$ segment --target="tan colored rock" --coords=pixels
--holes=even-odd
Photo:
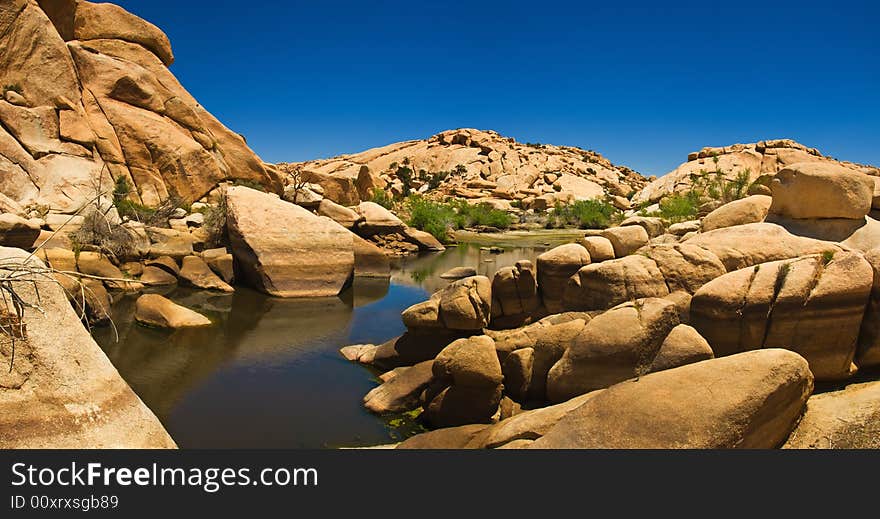
[[[587,249],[592,263],[598,263],[615,258],[613,245],[608,239],[601,236],[587,236],[578,242]]]
[[[852,362],[856,351],[859,329],[872,286],[872,268],[858,253],[838,252],[832,256],[809,256],[797,259],[766,263],[726,274],[708,283],[695,293],[691,303],[690,314],[691,323],[710,344],[716,356],[763,348],[785,348],[797,352],[809,361],[811,369],[817,380],[835,380],[849,377],[856,369]]]
[[[440,277],[442,279],[455,280],[473,276],[477,275],[476,269],[472,267],[467,267],[461,266],[459,267],[455,267],[441,274]]]
[[[176,448],[175,444],[156,417],[127,385],[79,320],[60,287],[55,283],[38,277],[34,282],[22,282],[16,290],[28,303],[40,306],[45,312],[31,311],[25,313],[26,339],[17,341],[15,361],[10,365],[11,344],[0,338],[0,361],[5,367],[0,372],[0,424],[0,448],[11,449],[162,448]],[[3,258],[23,260],[28,254],[18,249],[3,249],[0,253]],[[10,309],[5,308],[3,313],[8,314]]]
[[[298,206],[249,188],[237,186],[227,189],[228,226],[232,251],[248,281],[263,292],[280,297],[307,297],[332,296],[339,293],[352,275],[354,268],[354,253],[349,231],[330,219],[318,217]]]
[[[492,296],[492,316],[494,321],[497,317],[504,317],[528,315],[537,310],[541,302],[539,296],[535,268],[530,261],[521,260],[511,267],[505,267],[498,270],[493,278],[491,290]]]
[[[370,236],[376,234],[386,234],[402,232],[406,229],[406,225],[395,215],[383,207],[373,202],[363,202],[357,206],[356,211],[364,220],[358,227],[357,232],[364,236]]]
[[[696,232],[701,230],[701,222],[698,220],[693,220],[689,221],[683,222],[673,224],[669,226],[668,231],[671,234],[677,236],[683,236],[687,234],[692,232]]]
[[[486,327],[489,323],[491,307],[491,282],[484,276],[475,276],[455,281],[441,291],[439,302],[439,319],[445,328],[452,330],[479,330]]]
[[[496,412],[500,403],[503,375],[495,350],[494,341],[486,336],[477,336],[455,341],[441,351],[434,361],[432,369],[435,382],[432,388],[428,388],[425,409],[425,416],[434,426],[445,427],[475,423],[488,422]]]
[[[620,258],[631,254],[648,243],[649,239],[647,231],[641,225],[631,225],[624,227],[615,227],[604,230],[601,235],[610,241],[614,249],[615,257]]]
[[[588,265],[582,268],[568,280],[564,293],[563,306],[566,310],[574,311],[603,310],[636,298],[653,297],[664,297],[670,293],[662,274],[655,261],[642,255],[633,255],[621,258]]]
[[[408,226],[403,232],[403,235],[407,241],[418,246],[420,251],[428,251],[433,252],[445,250],[445,246],[441,243],[431,234]]]
[[[182,284],[189,285],[201,289],[216,290],[229,293],[234,292],[234,288],[224,281],[213,272],[203,259],[197,256],[188,256],[182,259],[182,267],[179,274],[179,279]]]
[[[651,245],[643,249],[640,254],[654,260],[670,292],[681,290],[689,293],[693,293],[706,283],[726,273],[725,267],[717,256],[703,248],[687,243],[669,245],[665,244],[657,245]]]
[[[865,252],[880,246],[880,221],[869,216],[861,219],[829,218],[805,219],[798,219],[769,214],[765,221],[781,226],[794,235],[831,242],[838,242],[840,246],[858,250]]]
[[[873,272],[871,293],[861,326],[856,359],[857,364],[861,367],[871,367],[880,365],[880,249],[873,249],[863,256],[871,266]]]
[[[841,251],[840,245],[834,243],[793,235],[781,226],[770,223],[752,223],[700,233],[684,241],[684,243],[701,247],[709,251],[721,260],[728,272],[766,262],[792,258],[829,251]]]
[[[178,278],[174,275],[161,268],[154,266],[146,266],[143,271],[139,279],[140,282],[148,286],[160,286],[178,284]]]
[[[763,195],[753,195],[742,199],[728,203],[709,213],[702,221],[702,230],[707,231],[744,224],[759,222],[763,221],[767,214],[769,208],[772,201],[771,197]]]
[[[813,387],[813,378],[805,361],[799,355],[785,350],[769,349],[700,362],[652,374],[618,384],[602,392],[570,412],[529,447],[545,449],[568,448],[650,448],[659,449],[774,448],[781,445],[795,426]]]
[[[0,246],[27,249],[32,248],[40,235],[40,230],[39,226],[14,214],[5,213],[0,215]]]
[[[137,290],[137,283],[124,281],[125,277],[119,268],[112,264],[108,258],[99,253],[93,252],[80,252],[77,256],[77,269],[84,274],[101,278],[105,285],[109,288],[119,290]]]
[[[112,299],[102,283],[100,281],[89,279],[83,279],[81,282],[81,289],[72,294],[75,301],[75,307],[82,307],[79,303],[84,302],[89,323],[93,324],[103,324],[109,322],[112,318],[111,305],[112,307]]]
[[[643,227],[647,233],[649,238],[654,238],[664,233],[666,226],[662,218],[656,217],[632,216],[620,222],[620,227],[630,226],[635,225]]]
[[[364,406],[372,412],[380,414],[409,411],[419,406],[419,398],[422,392],[432,380],[433,376],[432,367],[434,361],[428,360],[406,369],[379,386],[370,391],[364,398]]]
[[[84,40],[105,39],[116,39],[140,44],[155,54],[167,66],[172,64],[174,60],[170,43],[166,35],[154,25],[129,13],[119,6],[106,3],[96,3],[81,1],[76,4],[72,39]]]
[[[556,313],[563,310],[563,297],[566,286],[570,277],[574,275],[582,266],[590,264],[591,258],[586,248],[579,244],[566,244],[557,247],[538,256],[537,260],[538,282],[543,302],[549,313]]]
[[[156,258],[167,256],[179,260],[194,253],[193,246],[193,237],[186,231],[148,227],[146,232],[151,242],[148,253],[149,257]]]
[[[547,398],[552,402],[561,402],[581,394],[606,387],[627,379],[647,374],[665,339],[679,323],[677,310],[671,302],[655,297],[622,304],[592,319],[574,339],[559,361],[554,364],[547,377]]]
[[[383,250],[372,243],[352,233],[353,249],[355,261],[354,268],[354,275],[357,277],[379,277],[386,278],[390,276],[390,260]]]
[[[234,257],[226,248],[218,248],[205,250],[201,253],[201,257],[204,261],[211,269],[215,273],[224,281],[231,285],[234,281],[235,277],[234,272]]]
[[[344,227],[351,230],[363,221],[363,217],[353,210],[335,203],[328,199],[323,199],[318,206],[317,212],[320,215],[328,217],[335,221]]]
[[[659,371],[714,358],[713,352],[707,341],[691,326],[684,324],[679,324],[671,330],[661,345],[649,368],[649,372]]]
[[[779,172],[771,183],[773,197],[769,212],[793,218],[838,218],[863,219],[871,209],[874,187],[874,181],[868,176],[845,167],[831,163],[806,162],[791,165]]]
[[[807,402],[806,412],[784,445],[785,449],[880,449],[880,382],[875,381],[850,385],[841,390],[813,395]]]
[[[138,322],[149,326],[173,329],[208,326],[212,324],[208,318],[194,311],[176,304],[166,298],[157,294],[145,294],[140,296],[136,302],[135,313],[135,318]]]

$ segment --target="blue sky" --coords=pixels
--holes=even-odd
[[[616,163],[625,164],[645,174],[664,174],[685,160],[687,153],[703,146],[789,137],[841,159],[880,165],[880,39],[876,26],[880,9],[877,2],[823,2],[815,7],[803,2],[728,3],[724,5],[616,2],[298,2],[203,0],[115,0],[120,5],[160,26],[170,37],[176,60],[171,69],[200,102],[232,129],[246,136],[251,147],[267,162],[296,161],[348,153],[459,127],[493,129],[522,141],[572,145],[598,151]]]

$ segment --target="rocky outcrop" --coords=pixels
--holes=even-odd
[[[425,401],[425,416],[435,426],[441,427],[488,422],[497,411],[501,398],[503,374],[495,350],[494,341],[485,335],[464,339],[459,339],[443,349],[434,361],[432,368],[434,380],[426,392]]]
[[[649,239],[649,235],[643,226],[634,224],[633,225],[614,227],[602,231],[601,236],[609,240],[613,247],[615,257],[620,258],[631,254],[648,243]]]
[[[364,406],[370,411],[378,414],[400,412],[404,412],[418,407],[421,395],[433,379],[433,360],[417,363],[413,367],[398,368],[400,371],[389,380],[367,393],[364,398]]]
[[[351,234],[345,228],[328,218],[316,216],[307,210],[271,195],[250,188],[235,186],[226,191],[228,213],[227,222],[232,251],[247,281],[260,290],[268,294],[281,297],[316,297],[337,295],[352,277],[355,261]]]
[[[354,154],[300,163],[277,164],[282,171],[298,171],[310,181],[320,182],[325,188],[324,196],[344,205],[354,205],[359,200],[369,200],[373,190],[384,190],[392,194],[403,194],[403,171],[408,170],[413,191],[436,197],[455,196],[494,203],[512,200],[531,201],[541,197],[552,198],[549,207],[557,200],[565,202],[612,195],[625,197],[640,189],[648,180],[626,167],[615,165],[597,153],[572,147],[537,144],[522,144],[493,132],[470,129],[444,131],[427,139],[396,143]],[[346,186],[332,194],[325,189],[333,183]]]
[[[492,299],[492,321],[496,326],[502,321],[507,326],[522,324],[529,316],[539,308],[541,302],[539,296],[535,268],[530,261],[521,260],[511,267],[504,267],[498,270],[493,278],[491,287]]]
[[[769,195],[753,195],[748,197],[728,203],[714,210],[704,217],[702,221],[702,230],[706,232],[717,229],[751,223],[762,222],[767,215],[772,199]]]
[[[591,259],[585,247],[579,244],[565,244],[557,247],[538,256],[537,263],[538,282],[543,303],[548,312],[555,313],[562,311],[564,291],[569,278],[585,265],[590,264]]]
[[[689,191],[693,185],[694,180],[709,172],[721,171],[721,176],[727,180],[734,180],[738,174],[746,171],[748,182],[752,182],[765,175],[773,176],[785,168],[794,164],[805,162],[836,165],[847,169],[865,174],[880,175],[880,169],[847,162],[839,162],[829,157],[824,156],[814,148],[809,148],[790,139],[777,139],[748,144],[737,144],[721,147],[708,147],[688,155],[688,160],[672,171],[652,181],[633,197],[633,203],[653,203],[672,193]],[[749,194],[769,194],[768,192]]]
[[[618,306],[592,319],[572,341],[561,358],[554,364],[547,377],[547,400],[554,402],[562,402],[575,396],[606,387],[627,379],[647,374],[665,339],[680,322],[674,303],[661,299],[648,298]],[[672,356],[666,356],[666,360],[672,360]]]
[[[880,365],[880,249],[875,249],[868,252],[865,256],[865,260],[871,265],[873,272],[873,279],[870,298],[865,313],[859,336],[859,342],[856,360],[858,365],[864,367]]]
[[[403,323],[410,329],[419,329],[442,328],[453,331],[476,331],[485,328],[489,323],[491,307],[491,282],[484,276],[473,276],[455,281],[442,290],[436,293],[427,301],[414,305],[403,312],[402,317]]]
[[[0,334],[0,389],[0,447],[7,449],[35,448],[40,449],[128,448],[174,448],[175,444],[156,417],[129,387],[82,325],[60,286],[38,275],[33,279],[22,278],[13,284],[15,290],[27,302],[41,308],[42,312],[31,309],[24,313],[23,328],[18,328],[13,310],[0,303],[0,313],[5,325],[16,324],[13,329],[22,331],[15,340],[15,357],[13,361],[11,337],[5,333]],[[29,255],[22,250],[3,248],[0,253],[8,261],[22,261]],[[31,259],[32,265],[40,266],[39,260]]]
[[[798,219],[835,218],[852,219],[862,219],[871,211],[874,187],[874,181],[863,173],[832,163],[803,162],[790,165],[776,174],[771,183],[772,203],[768,212]]]
[[[234,291],[233,287],[224,281],[218,276],[213,271],[201,257],[195,256],[188,256],[183,258],[179,275],[180,283],[202,289],[213,290],[230,293]]]
[[[852,362],[856,351],[860,328],[872,286],[873,272],[870,264],[856,252],[839,252],[761,264],[726,274],[706,284],[694,294],[690,309],[691,324],[706,338],[717,356],[764,348],[784,348],[797,352],[809,361],[810,368],[817,380],[834,380],[849,377],[856,369]]]
[[[192,98],[166,67],[174,60],[167,37],[158,28],[110,3],[11,0],[0,6],[0,47],[4,48],[0,69],[4,89],[0,105],[0,191],[21,205],[37,204],[50,207],[53,212],[71,212],[79,209],[100,190],[110,190],[115,180],[124,177],[133,188],[131,199],[153,206],[175,194],[189,203],[204,196],[221,181],[247,178],[280,193],[282,180],[272,167],[266,167],[238,135],[225,127]]]
[[[805,360],[793,352],[777,349],[768,349],[700,362],[652,374],[618,384],[600,392],[566,415],[529,447],[545,449],[598,448],[626,449],[639,448],[667,449],[676,448],[705,449],[730,448],[774,448],[781,445],[795,426],[813,389],[813,378]]]

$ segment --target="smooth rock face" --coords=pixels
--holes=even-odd
[[[708,231],[728,227],[763,221],[767,214],[772,201],[771,196],[759,195],[754,195],[728,203],[709,213],[702,221],[702,231]]]
[[[395,215],[383,207],[373,202],[363,202],[357,206],[356,211],[363,219],[358,228],[358,233],[364,236],[370,236],[376,234],[387,234],[401,232],[406,229],[406,225]]]
[[[501,397],[503,375],[495,350],[494,341],[486,336],[476,336],[466,339],[460,339],[450,344],[435,358],[432,369],[435,382],[427,392],[425,411],[426,417],[434,426],[445,427],[484,422],[488,422],[498,409]]]
[[[431,234],[408,226],[403,232],[403,235],[409,243],[417,245],[420,251],[437,252],[445,250],[445,246],[432,235]]]
[[[154,266],[145,266],[140,278],[140,282],[148,286],[157,286],[177,284],[178,278],[174,275],[161,268]]]
[[[375,413],[388,413],[408,411],[418,407],[420,395],[432,380],[433,375],[432,371],[433,361],[429,360],[417,364],[400,372],[388,381],[370,391],[364,398],[364,404],[367,409]]]
[[[0,361],[5,367],[0,374],[0,449],[176,448],[175,444],[159,421],[128,386],[83,326],[65,296],[61,287],[51,281],[36,279],[36,286],[39,291],[39,304],[32,282],[21,283],[16,289],[29,303],[40,305],[46,313],[31,311],[25,313],[26,339],[17,341],[15,360],[9,372],[11,347],[6,338],[0,338]],[[18,249],[0,249],[1,257],[24,259],[28,254]]]
[[[353,229],[363,221],[363,217],[353,210],[335,203],[335,202],[324,198],[320,203],[317,210],[318,215],[327,216],[349,230]]]
[[[669,294],[669,290],[655,261],[642,255],[633,255],[625,257],[584,266],[568,280],[563,297],[563,307],[567,310],[603,310],[636,298],[651,297],[663,297]]]
[[[0,102],[4,130],[0,132],[0,191],[21,205],[49,205],[53,211],[72,213],[94,196],[96,183],[103,189],[112,188],[114,179],[125,177],[134,188],[132,200],[155,206],[174,192],[190,203],[206,194],[223,180],[248,179],[280,192],[281,180],[274,168],[266,168],[239,135],[229,130],[200,106],[167,69],[173,58],[167,37],[158,28],[115,5],[105,3],[13,0],[0,7],[0,45],[5,51],[0,63],[5,84],[20,86],[21,94],[3,96],[15,103]]]
[[[580,243],[586,248],[593,263],[598,263],[615,258],[613,245],[608,239],[601,236],[586,236]]]
[[[805,360],[793,352],[777,349],[768,349],[700,362],[652,374],[612,386],[569,413],[530,447],[543,449],[564,448],[650,448],[657,449],[774,448],[781,445],[794,427],[813,388],[813,378]]]
[[[440,292],[438,317],[443,326],[450,330],[479,330],[486,327],[489,323],[491,307],[491,282],[484,276],[471,276],[454,282]]]
[[[357,277],[371,277],[388,278],[390,275],[390,260],[383,250],[372,243],[360,237],[355,234],[351,234],[355,262],[354,267],[354,275]]]
[[[476,270],[472,267],[455,267],[440,275],[440,278],[443,279],[455,280],[477,275]]]
[[[329,219],[316,216],[304,209],[267,194],[246,187],[236,186],[227,189],[228,228],[233,253],[248,281],[263,292],[280,297],[316,297],[337,295],[352,276],[354,268],[354,253],[349,231]]]
[[[729,272],[767,262],[794,258],[811,254],[817,254],[827,251],[841,251],[841,247],[835,243],[793,235],[781,226],[770,223],[753,223],[720,229],[698,234],[682,243],[700,247],[712,253],[718,258]]]
[[[592,319],[573,340],[561,358],[550,370],[547,377],[547,398],[552,402],[561,402],[596,389],[604,388],[626,379],[643,375],[649,372],[652,362],[657,355],[665,338],[679,323],[678,312],[671,302],[656,298],[648,298],[618,306]]]
[[[848,168],[831,163],[806,162],[794,164],[780,171],[771,182],[772,198],[771,213],[796,218],[834,218],[863,219],[869,212],[873,201],[874,181],[868,176]]]
[[[615,257],[620,258],[631,254],[648,243],[649,239],[649,235],[641,225],[630,225],[623,227],[615,227],[603,230],[601,235],[609,240],[613,245]]]
[[[872,286],[873,273],[870,264],[857,253],[839,252],[832,256],[813,256],[764,264],[726,274],[703,286],[693,297],[690,310],[691,323],[709,343],[716,356],[763,348],[784,348],[797,352],[809,361],[810,368],[817,380],[835,380],[848,377],[856,370],[852,362],[856,351],[860,327]]]
[[[543,302],[548,312],[557,313],[563,311],[563,296],[568,279],[576,273],[582,266],[590,264],[591,260],[586,248],[579,244],[565,244],[557,247],[538,256],[537,260],[538,282]]]
[[[679,324],[667,335],[649,368],[649,372],[660,371],[713,358],[714,354],[708,342],[691,326],[684,324]]]
[[[631,226],[635,225],[644,228],[650,238],[653,238],[662,234],[663,234],[666,226],[662,218],[656,217],[632,216],[620,222],[620,227]]]
[[[673,292],[681,290],[689,293],[693,293],[706,283],[726,273],[724,265],[716,255],[706,249],[686,243],[680,244],[666,244],[650,245],[639,252],[655,262],[669,291]]]
[[[224,248],[204,250],[201,255],[204,261],[210,268],[214,272],[228,284],[232,284],[235,278],[234,271],[234,257]]]
[[[202,258],[195,256],[189,256],[183,258],[179,276],[180,281],[184,284],[190,285],[197,288],[211,290],[217,290],[223,292],[234,292],[234,288],[218,277],[209,267]]]
[[[181,328],[209,326],[212,324],[210,320],[198,313],[176,304],[164,297],[157,294],[145,294],[140,296],[136,302],[135,319],[140,323],[150,326],[175,329]]]
[[[842,390],[814,395],[808,400],[805,414],[783,447],[791,449],[880,449],[880,382],[875,381],[851,385]]]

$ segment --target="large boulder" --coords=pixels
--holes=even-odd
[[[873,272],[870,264],[856,252],[838,252],[767,263],[729,273],[706,284],[694,294],[690,309],[691,324],[707,339],[717,357],[760,348],[784,348],[797,352],[809,361],[810,368],[817,380],[834,380],[848,377],[856,370],[853,361],[856,350],[860,327],[872,286]]]
[[[591,258],[585,247],[579,244],[564,244],[544,253],[537,257],[537,272],[538,283],[544,305],[549,313],[556,313],[563,310],[563,296],[568,279],[576,273],[582,266],[590,264]]]
[[[316,297],[337,295],[352,276],[355,261],[352,241],[348,230],[327,218],[319,217],[300,207],[281,200],[274,196],[246,187],[237,186],[228,188],[226,193],[229,235],[232,251],[246,278],[255,287],[268,294],[281,297]]]
[[[793,352],[777,349],[768,349],[700,362],[652,374],[618,384],[603,391],[569,413],[530,447],[545,449],[599,448],[624,449],[662,449],[775,448],[783,443],[795,425],[813,388],[813,378],[805,360]]]
[[[363,236],[381,235],[401,232],[405,230],[407,226],[396,216],[392,212],[373,202],[362,202],[354,209],[364,220],[357,226],[357,232]]]
[[[805,162],[793,164],[780,171],[771,182],[772,204],[769,209],[770,213],[796,218],[832,218],[863,219],[869,212],[873,201],[874,182],[869,176],[836,164],[825,162]]]
[[[573,276],[568,281],[564,291],[563,306],[566,310],[603,310],[636,298],[651,297],[664,297],[670,293],[662,274],[655,261],[641,254],[637,254],[616,259],[584,266]]]
[[[630,225],[621,227],[613,227],[602,231],[601,236],[606,238],[611,242],[614,249],[615,257],[620,258],[631,254],[648,243],[649,236],[645,228],[640,225]]]
[[[411,367],[399,368],[401,371],[392,378],[369,392],[364,398],[364,406],[369,410],[377,414],[400,412],[404,412],[418,407],[421,394],[433,379],[433,374],[432,370],[433,360],[429,360],[418,363]]]
[[[511,267],[503,267],[497,271],[492,281],[491,291],[492,297],[492,319],[494,323],[505,317],[510,325],[510,320],[528,316],[540,306],[535,268],[531,262],[526,260],[521,260]],[[521,325],[521,319],[515,323]]]
[[[402,234],[406,241],[415,245],[419,248],[420,251],[437,252],[445,250],[445,246],[431,234],[411,227],[407,227]]]
[[[328,199],[322,199],[318,207],[317,211],[319,215],[328,217],[349,230],[353,229],[365,219],[362,216],[352,209],[340,205]]]
[[[351,235],[354,257],[354,275],[357,277],[371,277],[388,278],[390,275],[390,260],[383,250],[372,243],[353,233]]]
[[[875,381],[850,385],[841,390],[813,395],[807,402],[806,412],[782,448],[796,449],[880,449],[880,382]]]
[[[38,306],[43,311],[29,310],[24,313],[23,336],[16,338],[14,363],[11,358],[11,342],[6,334],[0,334],[0,361],[4,367],[0,373],[0,448],[7,449],[164,448],[174,448],[175,444],[156,417],[128,386],[84,327],[69,303],[61,287],[52,281],[37,275],[33,279],[25,278],[14,284],[16,292],[28,303]],[[22,261],[29,255],[22,250],[2,248],[0,255],[10,261]],[[0,303],[0,311],[6,324],[17,324],[13,310]],[[32,258],[30,263],[36,267],[43,267],[39,260]]]
[[[722,263],[728,272],[767,262],[800,257],[805,255],[821,253],[827,251],[842,251],[841,247],[835,243],[794,235],[781,226],[771,223],[751,223],[697,234],[682,243],[697,246],[707,250],[716,256]]]
[[[623,227],[635,225],[643,227],[648,234],[649,238],[653,238],[659,236],[664,233],[666,226],[662,218],[656,217],[632,216],[627,218],[620,223],[620,227]]]
[[[0,65],[3,75],[3,96],[15,102],[0,102],[4,130],[0,132],[0,191],[21,205],[40,204],[62,213],[73,213],[94,197],[96,190],[111,190],[116,179],[125,179],[132,188],[130,200],[154,206],[176,195],[191,203],[210,192],[221,181],[241,179],[257,182],[274,191],[281,191],[279,173],[268,167],[250,150],[241,136],[222,125],[183,88],[167,67],[173,59],[167,36],[155,26],[112,4],[81,1],[36,1],[11,0],[0,5],[0,46],[5,50]]]
[[[455,331],[477,331],[483,329],[489,324],[491,308],[491,282],[484,276],[472,276],[455,281],[440,291],[432,295],[429,300],[409,307],[402,314],[402,320],[408,329],[442,328]]]
[[[680,244],[664,244],[650,245],[643,249],[639,254],[654,260],[670,293],[681,290],[691,294],[708,282],[726,273],[724,265],[716,255],[706,249],[687,243]]]
[[[592,319],[572,341],[561,358],[554,364],[547,377],[547,399],[553,402],[561,402],[590,391],[606,387],[627,379],[647,374],[665,339],[679,323],[678,313],[673,303],[660,298],[648,298],[622,304]]]
[[[608,239],[601,236],[587,236],[579,243],[586,248],[590,256],[591,262],[597,263],[615,258],[613,245]]]
[[[767,214],[772,201],[771,196],[759,195],[754,195],[728,203],[712,211],[702,219],[702,230],[707,231],[744,224],[759,222],[763,221]]]
[[[153,327],[174,329],[209,326],[212,324],[208,318],[194,311],[179,305],[158,294],[144,294],[137,299],[134,316],[137,322]]]
[[[679,324],[673,328],[663,341],[648,370],[650,372],[660,371],[713,358],[714,354],[708,342],[691,326],[684,324]]]
[[[224,292],[234,292],[234,288],[219,277],[214,272],[202,258],[197,256],[188,256],[183,258],[182,262],[182,266],[179,272],[180,283],[202,289],[213,290]]]
[[[489,422],[498,409],[501,397],[503,375],[495,350],[494,341],[488,336],[476,336],[470,338],[457,340],[445,348],[435,359],[432,367],[434,382],[426,391],[425,404],[425,415],[429,422],[436,426],[443,427]]]

